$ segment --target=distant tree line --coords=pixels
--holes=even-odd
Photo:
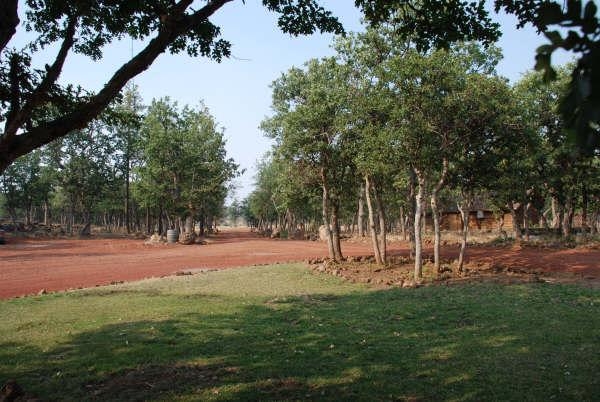
[[[122,97],[84,129],[74,131],[62,138],[19,158],[3,172],[0,178],[0,198],[3,215],[7,221],[27,226],[36,223],[60,225],[65,233],[88,232],[91,225],[96,225],[110,231],[160,233],[172,228],[190,231],[192,223],[198,223],[201,231],[211,227],[222,214],[230,182],[238,173],[238,165],[226,155],[223,132],[205,106],[200,103],[196,108],[186,106],[182,108],[168,98],[153,100],[149,107],[142,104],[136,86],[128,86]]]

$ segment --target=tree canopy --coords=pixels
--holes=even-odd
[[[220,28],[212,23],[210,18],[232,0],[208,0],[199,7],[193,0],[168,1],[164,0],[115,2],[108,0],[95,1],[87,0],[74,2],[63,0],[29,0],[25,2],[23,29],[35,33],[35,39],[21,50],[10,46],[19,26],[19,0],[6,0],[0,13],[0,123],[4,124],[0,137],[0,173],[18,157],[86,125],[101,113],[119,93],[129,80],[144,71],[164,52],[179,53],[185,51],[190,55],[207,57],[218,61],[230,55],[230,42],[220,37]],[[128,36],[145,42],[147,46],[117,69],[101,90],[95,93],[73,86],[60,86],[58,80],[70,53],[78,53],[96,60],[101,59],[105,45]],[[279,15],[278,24],[282,31],[294,35],[310,34],[317,31],[339,33],[343,31],[341,24],[315,0],[262,0],[266,9]],[[40,51],[56,49],[54,60],[42,69],[32,68],[32,60]]]
[[[570,0],[564,1],[532,0],[494,0],[495,12],[502,10],[517,17],[519,28],[529,24],[545,35],[549,43],[538,47],[536,54],[536,70],[543,71],[546,81],[555,80],[557,75],[550,58],[558,48],[574,53],[577,57],[577,63],[572,73],[566,95],[562,97],[560,110],[565,122],[565,127],[578,142],[581,149],[592,153],[600,147],[600,25],[597,13],[598,8],[595,1]],[[436,47],[447,48],[456,41],[474,39],[487,45],[498,39],[500,33],[498,24],[491,22],[484,1],[438,0],[356,0],[356,4],[363,7],[366,18],[372,25],[391,24],[398,34],[411,39],[421,51]]]

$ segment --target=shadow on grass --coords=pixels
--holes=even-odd
[[[566,287],[538,285],[503,287],[491,285],[476,285],[457,288],[434,288],[356,293],[342,296],[316,295],[276,298],[240,307],[230,314],[174,313],[170,319],[159,321],[138,321],[107,325],[72,337],[71,341],[45,351],[13,343],[0,345],[0,361],[15,363],[2,377],[14,378],[28,390],[45,400],[352,400],[596,400],[600,395],[600,382],[596,374],[600,369],[600,322],[598,306],[580,302],[583,290]],[[598,295],[589,290],[589,295],[597,300]]]

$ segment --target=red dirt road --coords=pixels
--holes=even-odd
[[[146,245],[142,240],[93,238],[86,240],[29,240],[0,245],[0,295],[2,299],[36,293],[43,289],[54,291],[108,284],[119,281],[129,281],[172,274],[184,270],[239,267],[258,264],[296,261],[325,256],[328,252],[323,242],[276,240],[265,239],[247,231],[221,232],[209,245]],[[567,250],[510,249],[477,247],[467,251],[471,260],[523,268],[557,272],[572,272],[587,278],[600,278],[600,250],[571,249]],[[342,247],[345,255],[363,255],[372,253],[368,243],[345,242]],[[407,254],[407,246],[404,242],[390,245],[391,254]],[[454,256],[456,247],[445,249],[443,255]]]

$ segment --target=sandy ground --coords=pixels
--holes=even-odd
[[[220,232],[208,245],[145,244],[143,240],[104,238],[53,240],[46,239],[14,241],[0,246],[0,298],[8,298],[37,293],[41,290],[54,291],[109,284],[122,281],[129,281],[175,274],[182,271],[239,267],[261,264],[291,262],[327,256],[326,244],[320,242],[264,239],[246,230]],[[586,279],[595,280],[600,279],[600,250],[580,249],[559,250],[476,247],[469,250],[468,255],[471,261],[552,272],[569,272]],[[345,242],[342,247],[345,255],[352,256],[371,254],[369,242]],[[389,245],[390,255],[408,255],[408,244],[400,242]],[[453,257],[457,251],[455,246],[443,248],[444,257]]]

